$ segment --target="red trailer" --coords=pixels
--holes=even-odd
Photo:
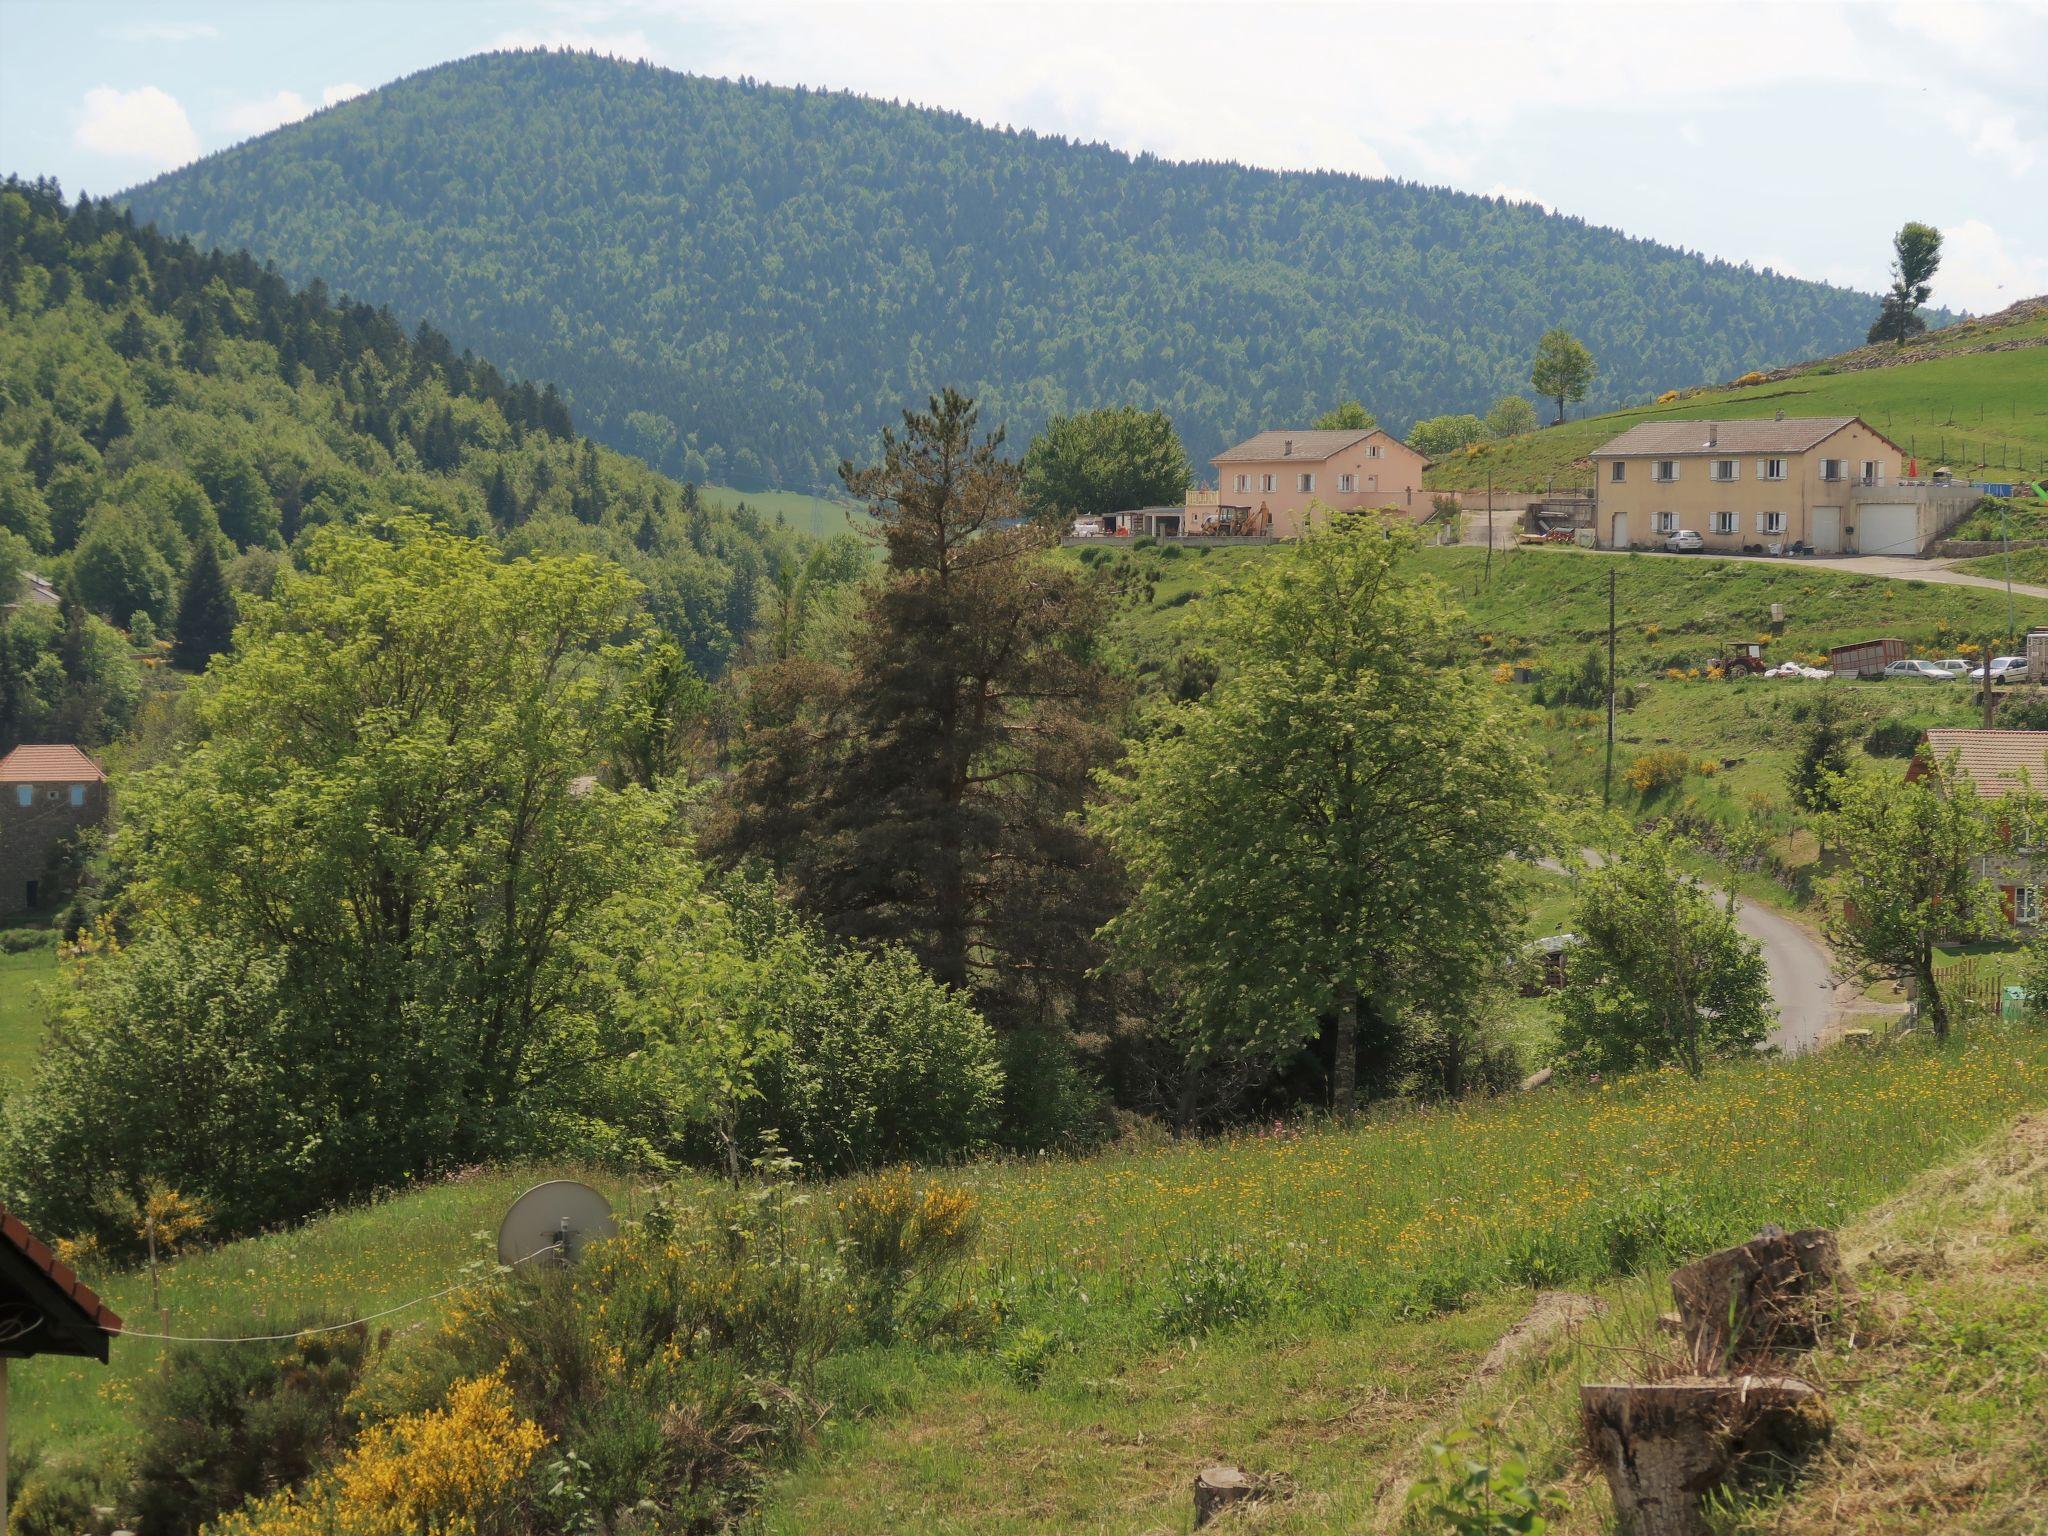
[[[1881,677],[1886,666],[1894,661],[1906,659],[1906,643],[1897,638],[1881,638],[1834,647],[1829,652],[1832,671],[1836,677],[1869,678]]]

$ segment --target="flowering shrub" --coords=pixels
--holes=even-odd
[[[1626,771],[1625,782],[1639,794],[1646,796],[1680,784],[1693,764],[1691,759],[1682,752],[1665,749],[1636,758]]]

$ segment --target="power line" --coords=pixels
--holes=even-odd
[[[123,1327],[107,1331],[117,1336],[163,1342],[210,1344],[236,1344],[260,1342],[286,1342],[304,1337],[343,1331],[382,1319],[441,1298],[477,1283],[476,1276],[453,1283],[439,1290],[348,1321],[299,1329],[286,1333],[246,1336],[192,1336],[140,1331]],[[551,1244],[505,1266],[508,1271],[544,1254],[559,1252],[557,1246]]]

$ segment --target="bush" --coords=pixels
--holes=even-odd
[[[1549,1529],[1549,1517],[1563,1514],[1566,1507],[1562,1495],[1535,1482],[1525,1453],[1488,1435],[1461,1430],[1430,1446],[1431,1470],[1413,1486],[1407,1508],[1409,1527],[1450,1536],[1538,1536]]]
[[[143,1529],[153,1533],[190,1533],[250,1499],[304,1479],[340,1451],[350,1436],[344,1405],[361,1376],[368,1353],[368,1332],[360,1325],[336,1332],[309,1334],[287,1343],[187,1346],[173,1350],[161,1370],[144,1379],[138,1408],[143,1430],[134,1465],[135,1499]],[[246,1332],[266,1331],[253,1323]]]
[[[1172,1336],[1193,1336],[1255,1321],[1270,1313],[1283,1299],[1284,1278],[1273,1259],[1252,1253],[1239,1245],[1208,1249],[1172,1260],[1168,1270],[1165,1297],[1155,1310],[1155,1321],[1162,1331]]]
[[[965,1189],[914,1178],[907,1169],[896,1169],[854,1185],[839,1196],[835,1208],[836,1246],[844,1264],[857,1311],[872,1338],[885,1340],[930,1323],[935,1282],[974,1246],[979,1230],[977,1202]]]
[[[8,1536],[77,1536],[84,1532],[104,1532],[111,1526],[97,1510],[116,1503],[121,1494],[112,1473],[104,1466],[71,1461],[39,1464],[24,1472],[18,1460],[12,1471],[15,1489],[7,1515]]]
[[[1040,1327],[1028,1326],[1016,1330],[997,1346],[995,1358],[1007,1377],[1020,1386],[1033,1387],[1040,1383],[1051,1363],[1063,1346],[1058,1334]]]
[[[1911,758],[1917,750],[1923,735],[1922,729],[1903,719],[1886,719],[1873,726],[1865,738],[1864,749],[1870,756],[1890,758]],[[2001,712],[2000,725],[2008,725]],[[2013,726],[2007,728],[2035,728]]]
[[[2026,730],[2048,729],[2048,689],[2033,687],[2009,692],[1998,704],[1996,722],[2001,729]],[[2035,785],[2036,789],[2048,789],[2048,785]],[[1915,732],[1914,741],[1917,746],[1919,732]],[[1909,756],[1911,751],[1897,755]]]
[[[1640,795],[1647,797],[1680,784],[1693,766],[1692,759],[1681,751],[1662,749],[1636,758],[1625,773],[1625,782]]]
[[[47,928],[0,929],[0,953],[19,954],[54,945],[57,936],[55,930]]]

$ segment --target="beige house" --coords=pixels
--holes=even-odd
[[[1235,525],[1278,538],[1296,538],[1311,524],[1311,507],[1342,511],[1393,508],[1418,518],[1426,516],[1432,503],[1422,490],[1422,473],[1430,461],[1382,430],[1278,430],[1259,433],[1212,459],[1218,477],[1215,491],[1189,493],[1190,521],[1198,527],[1205,511],[1235,512]]]
[[[1710,551],[1917,556],[1976,499],[1971,488],[1907,476],[1904,450],[1856,416],[1789,418],[1726,421],[1690,420],[1642,422],[1594,452],[1596,527],[1602,546],[1653,548],[1680,531],[1696,532]]]

